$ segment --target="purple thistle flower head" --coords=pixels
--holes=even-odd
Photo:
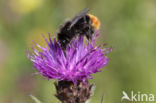
[[[44,38],[47,43],[48,47],[42,47],[39,45],[35,43],[36,46],[42,50],[41,52],[34,48],[32,48],[34,52],[34,53],[27,53],[28,58],[33,62],[35,68],[44,76],[49,79],[56,79],[60,81],[63,80],[67,81],[71,81],[75,83],[77,83],[77,81],[81,81],[84,82],[88,79],[92,79],[91,74],[98,72],[99,72],[99,69],[103,68],[108,62],[107,53],[112,50],[109,48],[103,48],[103,46],[98,46],[100,47],[95,46],[95,41],[97,34],[93,37],[93,39],[90,43],[86,41],[85,43],[84,38],[83,36],[75,37],[67,47],[66,50],[63,50],[59,42],[57,42],[55,38],[52,40],[50,34],[49,35],[49,42],[44,36]]]

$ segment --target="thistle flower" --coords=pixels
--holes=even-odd
[[[32,48],[34,52],[32,53],[27,53],[28,58],[31,60],[34,65],[34,66],[39,72],[42,75],[48,79],[53,79],[58,80],[58,83],[55,83],[55,88],[56,86],[57,93],[55,96],[64,103],[85,103],[85,102],[91,95],[91,90],[93,86],[93,84],[89,85],[88,84],[87,80],[92,78],[91,74],[93,74],[97,72],[100,72],[100,69],[104,67],[108,62],[108,59],[107,54],[112,50],[109,48],[103,48],[103,46],[95,46],[95,41],[97,36],[97,32],[93,38],[91,42],[84,41],[84,37],[83,36],[75,37],[67,47],[65,51],[62,49],[60,44],[54,37],[53,41],[49,33],[49,40],[48,40],[43,36],[48,46],[49,47],[42,47],[39,45],[35,43],[36,46],[42,50],[40,51],[36,50],[38,49]]]
[[[36,43],[34,44],[42,50],[41,52],[32,47],[34,53],[31,54],[27,53],[28,58],[33,62],[35,68],[44,76],[48,79],[56,79],[60,81],[64,80],[67,81],[72,81],[76,84],[78,80],[81,81],[85,82],[88,79],[92,79],[91,74],[98,72],[99,72],[99,69],[103,68],[108,62],[107,53],[111,50],[108,48],[102,48],[102,46],[96,47],[95,44],[95,39],[93,39],[91,43],[85,42],[84,41],[84,37],[80,36],[75,38],[68,46],[65,51],[65,54],[64,52],[61,48],[60,44],[54,39],[53,42],[49,33],[49,42],[44,36],[44,38],[48,45],[48,47],[42,47]]]

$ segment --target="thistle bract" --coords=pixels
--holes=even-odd
[[[36,46],[42,50],[40,51],[34,48],[32,48],[34,52],[32,53],[27,53],[28,58],[33,62],[35,68],[44,76],[49,79],[56,79],[60,81],[64,80],[65,81],[71,81],[75,83],[77,83],[77,81],[81,81],[84,82],[88,79],[92,79],[91,74],[98,72],[99,72],[99,69],[103,68],[108,62],[107,53],[112,49],[108,48],[103,48],[103,46],[95,46],[95,44],[96,34],[91,42],[85,41],[84,42],[84,37],[82,36],[75,37],[67,47],[66,50],[63,50],[59,42],[58,43],[54,37],[53,41],[49,33],[49,40],[47,40],[44,36],[45,42],[46,40],[47,45],[46,47],[42,47],[39,45],[35,43]]]

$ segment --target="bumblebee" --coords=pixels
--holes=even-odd
[[[62,48],[65,49],[66,49],[66,47],[71,40],[77,35],[82,35],[87,36],[85,37],[89,40],[91,40],[94,33],[94,32],[100,28],[100,20],[99,22],[98,18],[91,14],[88,14],[89,10],[90,9],[85,9],[81,11],[78,14],[70,20],[65,22],[65,23],[61,25],[57,34],[58,41],[60,42]]]

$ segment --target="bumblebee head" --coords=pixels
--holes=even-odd
[[[91,24],[94,28],[98,30],[100,27],[100,23],[99,19],[95,16],[91,14],[88,14],[88,16],[89,16],[91,20]]]

